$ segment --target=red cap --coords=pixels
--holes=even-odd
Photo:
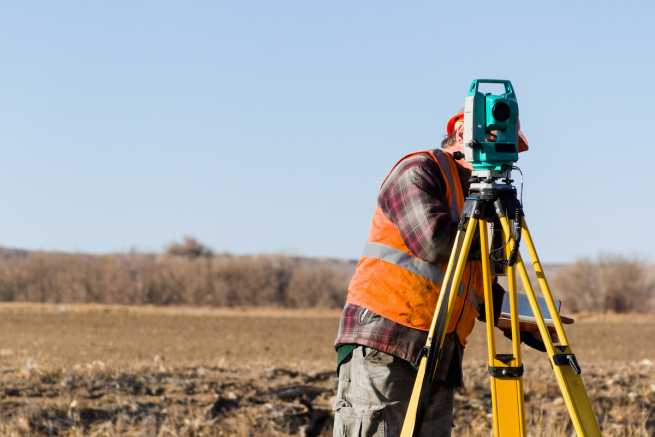
[[[446,132],[448,136],[452,135],[453,130],[456,123],[461,120],[463,123],[464,116],[464,112],[461,111],[454,114],[454,115],[450,117],[446,124]]]
[[[528,140],[521,128],[520,125],[520,118],[518,121],[518,152],[520,153],[528,150],[529,149],[528,144]]]

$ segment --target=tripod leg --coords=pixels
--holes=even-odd
[[[512,347],[513,354],[516,360],[516,365],[521,366],[522,364],[520,348],[520,330],[518,304],[518,294],[516,280],[516,271],[515,266],[509,266],[507,271],[508,291],[511,321]],[[508,246],[506,255],[509,257],[512,249]]]
[[[480,220],[480,234],[481,256],[485,304],[486,328],[488,348],[488,362],[490,377],[492,404],[493,430],[496,437],[525,436],[525,430],[522,377],[523,371],[520,356],[519,339],[518,335],[513,338],[513,355],[496,355],[495,341],[492,284],[488,247],[487,221]],[[511,267],[508,272],[510,303],[516,305],[516,285]],[[518,321],[516,307],[512,313],[512,321],[518,331]]]
[[[411,437],[419,435],[422,420],[423,404],[429,400],[430,390],[434,373],[437,367],[439,358],[446,332],[454,307],[455,300],[477,225],[478,220],[470,217],[466,226],[466,231],[458,230],[448,264],[444,280],[442,284],[424,349],[420,359],[416,377],[401,431],[401,437]]]
[[[526,268],[521,256],[518,256],[516,264],[529,302],[558,383],[567,407],[574,428],[578,436],[600,436],[600,430],[589,399],[580,375],[581,371],[576,358],[569,346],[562,324],[540,262],[532,239],[524,219],[522,219],[522,235],[526,242],[533,266],[537,275],[539,284],[561,344],[555,346],[548,331],[541,309],[538,304],[536,295],[528,276]],[[510,238],[510,229],[507,217],[500,217],[501,222],[506,239]]]

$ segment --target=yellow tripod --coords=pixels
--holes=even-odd
[[[494,436],[501,437],[527,435],[524,411],[519,320],[515,269],[517,269],[554,373],[562,394],[574,428],[578,436],[600,436],[600,430],[580,375],[581,369],[571,349],[558,311],[513,186],[507,173],[501,181],[498,174],[478,174],[474,172],[469,196],[466,201],[425,346],[419,362],[418,372],[401,432],[402,437],[419,436],[425,403],[428,399],[449,321],[453,313],[456,295],[475,234],[478,229],[484,289],[488,361],[491,386]],[[501,223],[505,246],[512,341],[512,354],[496,354],[488,225],[495,221]],[[521,238],[525,241],[532,265],[557,337],[555,343],[551,336],[525,265],[518,250]]]

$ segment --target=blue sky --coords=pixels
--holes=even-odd
[[[239,253],[277,252],[356,259],[365,240],[379,182],[394,162],[406,152],[438,144],[443,134],[443,123],[462,103],[469,82],[478,76],[511,79],[518,94],[523,126],[532,146],[519,163],[525,173],[524,209],[544,261],[561,262],[605,252],[639,256],[653,261],[654,249],[651,161],[654,148],[655,9],[650,2],[364,2],[171,2],[165,1],[41,2],[0,6],[0,142],[1,244],[14,247],[84,251],[157,250],[189,233],[217,250]]]

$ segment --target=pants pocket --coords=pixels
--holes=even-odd
[[[382,409],[367,411],[356,411],[352,406],[346,405],[341,405],[336,409],[334,418],[333,437],[392,437],[387,433],[387,429],[384,411]]]
[[[363,349],[364,362],[371,364],[384,366],[388,366],[392,364],[394,360],[393,356],[369,347],[364,346]]]

